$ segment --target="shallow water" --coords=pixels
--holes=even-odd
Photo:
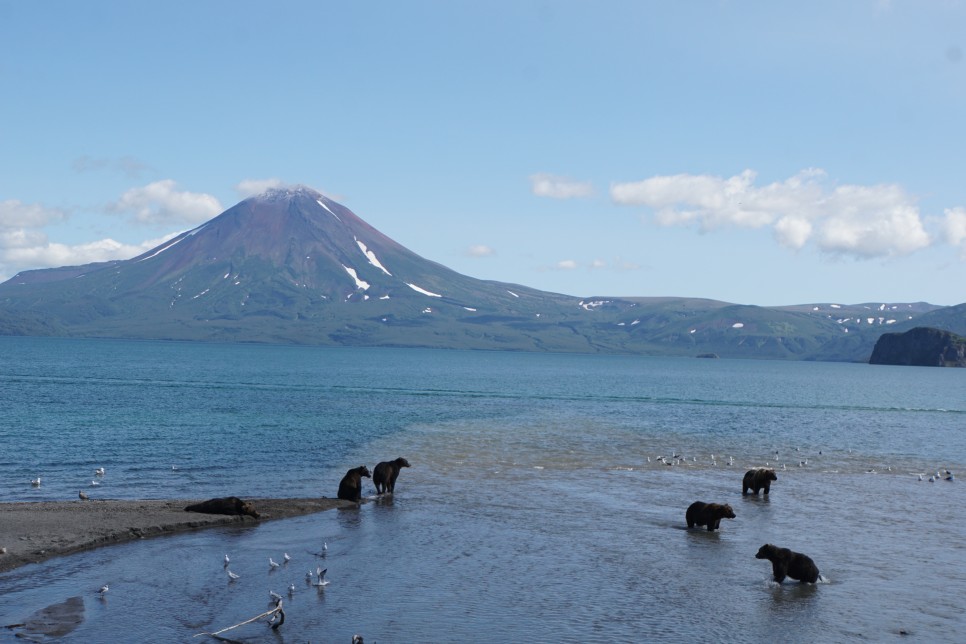
[[[0,624],[20,622],[38,609],[78,594],[85,598],[85,619],[67,641],[185,641],[195,633],[223,628],[268,610],[270,589],[285,596],[286,623],[272,635],[262,623],[225,633],[242,641],[346,641],[359,632],[370,642],[547,640],[682,641],[708,639],[751,642],[889,640],[903,630],[917,638],[957,639],[966,623],[961,608],[966,585],[965,532],[950,510],[963,506],[962,482],[919,482],[916,475],[966,464],[966,372],[950,370],[815,364],[389,350],[337,350],[0,338],[2,402],[10,412],[0,427],[0,439],[18,448],[0,456],[1,500],[72,499],[100,465],[108,470],[101,486],[85,490],[109,498],[333,495],[347,468],[405,455],[414,466],[401,473],[395,495],[345,510],[239,528],[221,528],[130,543],[29,566],[0,576]],[[772,582],[770,565],[753,557],[766,541],[806,553],[816,561],[826,581],[815,586]],[[685,529],[684,511],[693,500],[730,502],[737,516],[715,532]],[[746,468],[768,462],[780,470],[769,497],[741,496],[741,478]],[[304,580],[317,565],[327,568],[330,584],[320,591]],[[267,560],[285,552],[292,562],[271,573]],[[230,583],[221,560],[227,552],[240,579]],[[112,589],[103,600],[94,591],[106,582]],[[33,490],[28,480],[43,473],[42,487]],[[684,455],[670,467],[656,458]]]

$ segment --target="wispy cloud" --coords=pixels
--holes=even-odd
[[[770,228],[778,243],[794,250],[811,244],[826,253],[864,258],[889,257],[906,255],[929,246],[933,240],[927,232],[916,201],[896,185],[828,185],[825,172],[819,169],[809,169],[787,179],[761,186],[755,185],[756,173],[750,169],[730,178],[685,174],[653,177],[638,182],[616,183],[611,186],[611,197],[618,204],[644,206],[653,209],[657,223],[666,226],[695,224],[704,232],[726,227]]]
[[[146,172],[154,170],[150,166],[131,156],[125,156],[117,158],[97,158],[84,155],[77,158],[72,162],[72,167],[75,172],[82,173],[105,170],[120,173],[127,177],[135,179],[139,178]]]
[[[473,245],[466,249],[466,256],[481,258],[484,257],[490,257],[496,254],[495,250],[489,246],[480,244],[481,245]]]
[[[268,179],[245,179],[236,184],[234,188],[241,198],[246,198],[266,191],[273,188],[283,188],[290,185],[278,178],[270,178]]]
[[[538,173],[530,176],[532,194],[538,196],[559,199],[567,199],[591,196],[594,191],[591,182],[584,182],[545,173]]]
[[[218,200],[211,195],[177,190],[177,183],[169,179],[151,183],[142,187],[133,188],[125,192],[118,201],[108,204],[107,209],[110,212],[133,215],[138,222],[149,224],[195,224],[203,222],[221,213],[223,209]]]

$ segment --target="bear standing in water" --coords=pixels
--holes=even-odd
[[[338,493],[338,498],[344,500],[352,501],[357,503],[360,502],[362,497],[361,492],[362,487],[361,480],[362,477],[371,478],[371,474],[367,467],[363,465],[349,470],[340,482]]]
[[[758,559],[767,559],[771,561],[773,569],[773,575],[776,582],[782,583],[786,576],[804,583],[816,583],[820,576],[819,570],[811,558],[803,554],[792,551],[786,548],[779,548],[770,544],[764,544],[755,556]]]
[[[730,505],[713,503],[706,503],[697,501],[690,505],[686,512],[686,520],[689,529],[697,525],[699,526],[706,525],[709,532],[720,528],[720,521],[723,517],[732,519],[736,517]]]
[[[404,458],[400,457],[392,461],[380,462],[375,468],[373,472],[373,482],[376,488],[377,494],[389,493],[393,493],[396,480],[402,467],[410,467],[409,462]]]
[[[744,496],[750,487],[756,496],[762,488],[765,495],[769,494],[771,481],[777,481],[777,475],[773,469],[759,467],[746,472],[743,479],[742,492]]]

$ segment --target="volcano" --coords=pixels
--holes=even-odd
[[[533,331],[547,332],[545,321],[578,320],[584,310],[578,298],[539,291],[525,286],[474,279],[423,258],[381,233],[342,205],[308,187],[271,190],[241,202],[211,220],[129,260],[23,272],[0,286],[0,300],[4,305],[0,332],[71,336],[222,341],[275,342],[334,345],[498,347],[520,349],[536,348],[547,340],[534,338]],[[585,343],[565,327],[549,334],[562,336],[552,347],[573,350]]]
[[[211,220],[129,260],[21,272],[0,286],[0,335],[20,335],[303,344],[326,346],[365,346],[612,353],[865,361],[883,330],[896,331],[929,324],[961,334],[966,333],[966,318],[961,307],[939,307],[927,304],[822,304],[766,308],[693,298],[578,298],[513,284],[474,279],[415,254],[366,223],[347,208],[308,187],[271,190],[241,202]]]

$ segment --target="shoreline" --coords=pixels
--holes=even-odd
[[[338,499],[321,497],[317,498],[250,498],[261,518],[257,519],[247,516],[208,514],[184,511],[185,507],[205,499],[104,500],[20,502],[0,503],[0,547],[7,551],[0,555],[0,574],[30,564],[91,549],[130,541],[209,527],[239,524],[254,526],[265,521],[302,516],[337,508],[358,507],[355,503]]]

